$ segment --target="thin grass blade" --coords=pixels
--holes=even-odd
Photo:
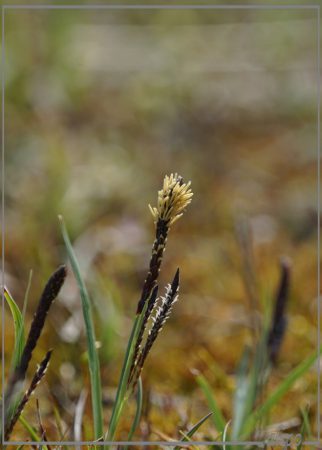
[[[94,433],[95,439],[100,439],[103,435],[102,395],[101,390],[100,364],[97,350],[95,345],[96,341],[92,315],[92,305],[85,285],[81,275],[79,265],[71,243],[69,237],[66,227],[63,220],[62,216],[59,216],[62,234],[72,268],[74,274],[79,288],[82,304],[83,314],[86,331],[89,367],[91,386],[92,405],[94,424]]]
[[[7,302],[11,312],[14,323],[14,336],[15,334],[14,349],[11,361],[11,368],[12,370],[19,365],[19,364],[25,343],[24,330],[24,325],[23,316],[18,306],[11,295],[6,287],[4,289],[4,296]]]
[[[143,390],[142,381],[141,377],[139,377],[137,387],[136,413],[128,436],[128,441],[132,441],[131,440],[136,429],[139,424],[141,417],[142,412],[143,396]]]
[[[213,413],[211,412],[205,416],[186,433],[185,432],[184,436],[181,440],[182,442],[186,442],[189,441],[198,430],[208,418],[212,416]],[[181,447],[180,446],[176,446],[175,448],[174,446],[174,450],[180,450]]]
[[[305,435],[305,438],[309,439],[307,440],[311,440],[313,436],[310,424],[309,416],[308,412],[309,408],[307,407],[305,408],[301,407],[300,409],[303,421],[302,433],[300,434]]]
[[[244,430],[245,424],[254,409],[254,406],[261,393],[263,389],[264,385],[267,381],[269,373],[268,361],[266,347],[266,329],[264,326],[260,340],[255,351],[254,359],[253,359],[250,372],[247,383],[248,383],[247,390],[243,407],[243,417],[238,430],[238,434],[235,439],[240,439],[240,436]]]
[[[245,410],[247,403],[247,399],[250,395],[251,381],[248,376],[248,371],[250,356],[250,350],[247,346],[243,353],[239,366],[237,373],[237,384],[235,393],[234,398],[234,407],[233,409],[234,413],[232,425],[232,440],[237,440],[245,415]]]
[[[19,422],[22,424],[25,429],[29,434],[32,440],[37,442],[41,441],[41,437],[38,434],[34,429],[24,417],[22,414],[19,418]]]
[[[203,391],[208,403],[209,407],[213,413],[212,417],[216,428],[218,432],[223,433],[225,428],[226,422],[222,413],[212,392],[211,387],[206,379],[203,375],[199,374],[196,378],[197,382]]]
[[[241,438],[241,440],[247,439],[253,430],[258,420],[267,414],[270,410],[290,389],[297,379],[298,379],[302,376],[309,370],[316,360],[318,356],[317,351],[303,361],[296,367],[289,374],[269,396],[268,399],[251,414],[246,421]]]
[[[127,385],[131,367],[137,338],[140,331],[141,325],[144,318],[145,312],[147,305],[146,303],[145,307],[141,313],[137,315],[134,321],[130,337],[128,343],[118,386],[116,397],[113,408],[108,432],[106,433],[105,438],[106,440],[111,441],[113,440],[119,420],[121,416],[124,405],[127,399],[126,397]]]

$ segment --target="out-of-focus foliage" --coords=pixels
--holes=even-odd
[[[235,386],[235,370],[245,342],[251,339],[249,290],[245,289],[245,257],[236,230],[245,217],[252,233],[254,293],[259,305],[273,295],[278,278],[278,259],[283,253],[291,258],[293,267],[286,337],[267,393],[316,347],[317,287],[316,218],[317,214],[316,63],[316,20],[313,11],[218,10],[82,11],[36,11],[6,10],[5,35],[6,56],[5,143],[6,284],[21,309],[30,269],[34,272],[26,317],[29,324],[39,291],[50,272],[66,257],[56,215],[63,214],[92,299],[96,306],[95,322],[99,341],[105,409],[109,415],[131,323],[147,269],[153,235],[153,225],[147,204],[155,204],[157,191],[166,173],[177,172],[192,183],[194,197],[190,209],[169,237],[161,281],[165,285],[179,265],[181,276],[180,301],[175,305],[174,312],[143,373],[144,399],[141,427],[135,432],[139,438],[160,439],[176,435],[178,429],[188,430],[208,412],[207,405],[190,369],[197,369],[205,375],[227,420],[231,418],[231,400]],[[49,317],[47,329],[35,353],[33,365],[49,347],[55,349],[45,383],[37,393],[48,436],[55,440],[72,436],[73,417],[81,389],[89,384],[84,326],[76,283],[71,274]],[[271,415],[271,424],[300,417],[307,404],[311,405],[307,419],[316,433],[316,368],[295,384]],[[8,313],[5,318],[6,358],[8,371],[14,334]],[[83,425],[83,439],[91,438],[90,404],[87,400]],[[203,439],[217,437],[210,419],[195,434]],[[134,403],[119,435],[126,439],[135,413]],[[38,425],[33,403],[24,412],[30,423]],[[18,426],[14,438],[27,437],[23,428]]]

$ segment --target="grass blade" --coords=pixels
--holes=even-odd
[[[302,436],[304,436],[309,440],[311,440],[313,435],[312,432],[310,424],[309,415],[308,413],[309,411],[308,407],[305,408],[301,407],[300,409],[303,421],[302,432],[301,431]]]
[[[213,414],[213,420],[215,425],[218,432],[224,433],[226,423],[223,415],[212,392],[210,385],[206,379],[203,375],[199,374],[196,378],[197,382],[203,391],[206,398],[209,406]]]
[[[196,424],[187,432],[181,440],[181,442],[185,442],[189,441],[189,440],[201,426],[213,413],[211,412],[205,416]],[[175,448],[174,446],[174,450],[180,450],[181,447],[180,446],[176,446]]]
[[[121,415],[124,405],[126,401],[126,393],[128,380],[132,363],[133,356],[136,342],[144,315],[146,307],[142,312],[136,316],[128,343],[121,374],[113,409],[108,432],[105,437],[106,440],[111,441],[113,440],[116,430],[117,425]]]
[[[22,414],[19,418],[19,421],[23,426],[29,434],[32,440],[35,441],[41,441],[41,438],[34,429],[28,422],[24,417]]]
[[[132,366],[135,349],[137,341],[145,316],[148,305],[148,302],[146,302],[141,312],[136,315],[127,347],[117,391],[116,398],[113,409],[108,432],[105,437],[106,440],[111,441],[113,440],[120,417],[125,404],[131,391],[130,387],[128,383],[130,372]]]
[[[11,370],[18,366],[20,361],[23,350],[25,344],[24,329],[24,323],[22,314],[18,306],[14,300],[6,287],[4,289],[4,296],[7,302],[11,312],[14,323],[14,331],[15,337],[14,350],[12,355],[11,366]]]
[[[236,425],[235,432],[236,434],[235,439],[239,439],[242,432],[248,419],[251,415],[257,400],[260,396],[269,374],[269,370],[266,347],[266,328],[264,327],[258,344],[256,348],[249,375],[245,381],[245,388],[246,390],[242,407],[242,416],[238,425],[238,430]]]
[[[140,376],[138,380],[137,391],[137,404],[136,413],[128,436],[128,441],[131,441],[133,435],[140,421],[142,411],[143,397],[143,391],[142,380]]]
[[[316,360],[318,355],[316,351],[313,355],[311,355],[303,361],[296,367],[289,374],[270,395],[268,399],[251,414],[246,421],[241,438],[241,440],[247,439],[253,430],[255,426],[257,421],[269,412],[272,407],[289,391],[294,382],[306,373],[314,363]]]
[[[250,349],[246,347],[242,356],[237,373],[237,384],[235,393],[234,398],[234,409],[233,407],[234,414],[232,426],[232,440],[238,439],[238,437],[245,415],[245,411],[247,403],[247,398],[249,397],[252,384],[248,376],[248,368],[250,356]]]
[[[94,433],[95,439],[100,439],[103,435],[102,399],[101,387],[100,366],[98,355],[95,343],[96,341],[92,315],[92,305],[85,285],[81,275],[79,265],[67,232],[62,216],[59,216],[62,234],[70,261],[79,289],[82,303],[83,315],[85,324],[87,341],[87,345],[89,360],[89,367],[91,386],[92,405],[94,425]]]

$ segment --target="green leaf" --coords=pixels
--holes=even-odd
[[[139,377],[138,382],[137,398],[137,402],[136,413],[128,436],[128,441],[131,441],[133,435],[140,421],[141,416],[142,412],[143,394],[143,389],[141,377]]]
[[[309,408],[308,406],[305,408],[301,407],[300,409],[303,420],[302,429],[302,435],[306,437],[309,441],[312,437],[312,432],[310,424],[308,410],[309,412]]]
[[[241,438],[241,440],[246,440],[249,436],[253,430],[258,420],[267,414],[270,410],[290,389],[297,379],[298,379],[306,373],[314,363],[316,360],[318,355],[316,351],[313,355],[311,355],[303,361],[296,367],[289,374],[269,396],[265,402],[260,406],[250,415],[246,421]]]
[[[108,433],[106,433],[105,440],[112,441],[114,437],[118,423],[122,413],[123,408],[127,400],[126,392],[127,390],[127,384],[132,363],[133,356],[136,342],[143,319],[146,310],[147,302],[141,314],[136,315],[133,325],[130,337],[128,343],[124,360],[117,391],[116,398],[114,404],[110,421]]]
[[[103,435],[102,397],[101,388],[100,366],[98,354],[96,347],[96,340],[92,314],[92,305],[85,285],[81,275],[79,265],[67,232],[62,216],[59,216],[62,234],[73,271],[79,288],[82,304],[83,314],[86,331],[89,369],[91,386],[92,407],[94,423],[94,431],[95,439],[100,439]]]
[[[25,342],[24,333],[24,323],[22,314],[18,306],[10,294],[7,288],[5,286],[4,291],[4,296],[9,306],[12,316],[14,323],[14,329],[15,339],[14,348],[11,361],[11,367],[12,371],[16,366],[17,367],[20,361],[24,346]]]
[[[234,398],[234,407],[233,409],[234,413],[232,431],[232,440],[238,439],[238,436],[244,420],[246,409],[247,403],[248,405],[247,399],[251,394],[252,385],[248,376],[248,371],[250,356],[250,348],[246,347],[243,353],[237,373],[237,384],[235,393]]]
[[[235,424],[235,430],[236,435],[233,439],[239,439],[243,432],[247,422],[253,411],[257,399],[261,393],[268,380],[270,372],[270,367],[267,355],[267,329],[264,327],[258,343],[255,350],[255,353],[248,378],[245,382],[244,390],[245,389],[242,416],[237,428]]]
[[[186,442],[190,440],[190,439],[201,426],[213,413],[211,412],[205,416],[196,424],[187,432],[181,440],[181,442]],[[175,448],[174,446],[174,450],[180,450],[181,447],[180,446],[176,446]]]
[[[208,403],[209,407],[213,413],[212,417],[217,431],[223,434],[225,429],[226,422],[222,413],[212,392],[210,385],[206,379],[203,375],[199,374],[196,378],[197,382],[203,391]]]
[[[39,436],[38,435],[34,429],[28,422],[24,417],[25,416],[21,415],[20,414],[19,421],[24,427],[29,434],[32,440],[35,441],[41,441],[41,437]]]
[[[53,406],[53,410],[55,418],[55,422],[59,435],[61,441],[62,439],[64,434],[63,431],[62,420],[58,409],[54,404]]]

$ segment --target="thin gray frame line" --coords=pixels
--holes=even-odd
[[[317,366],[318,382],[318,387],[317,398],[318,402],[317,407],[317,424],[318,440],[321,440],[321,425],[320,420],[321,412],[320,408],[321,392],[321,358],[320,354],[321,338],[321,331],[320,327],[321,323],[320,296],[320,187],[320,145],[320,111],[321,101],[320,97],[321,93],[320,66],[320,5],[317,12],[317,93],[318,97],[317,110],[317,229],[318,227],[317,236],[317,242],[318,249],[317,262],[317,270],[318,274],[317,279],[317,306],[318,320],[317,318],[318,328],[317,332],[318,334],[317,338],[318,362]]]
[[[256,445],[263,448],[267,445],[284,446],[290,447],[292,443],[288,443],[287,440],[268,440],[264,441],[251,441],[247,442],[233,441],[103,441],[99,442],[87,441],[25,441],[18,442],[6,441],[3,442],[4,445],[54,445],[73,445],[77,444],[82,446],[87,445],[103,446],[108,444],[116,446],[121,445],[133,446],[140,445],[155,445],[174,446],[179,445],[183,447],[194,445],[213,445],[217,446],[224,445],[235,445],[239,446],[243,445]],[[301,445],[306,445],[317,446],[321,445],[321,442],[317,441],[303,441]]]
[[[4,317],[5,311],[4,302],[5,304],[4,293],[4,285],[5,281],[4,276],[4,253],[5,241],[4,236],[5,232],[4,215],[4,152],[5,140],[4,138],[5,134],[4,130],[5,98],[5,73],[4,69],[5,65],[5,22],[4,18],[5,10],[3,7],[1,13],[2,33],[2,71],[1,69],[2,79],[1,89],[2,95],[2,113],[1,118],[2,130],[1,147],[2,145],[1,154],[1,173],[2,177],[1,188],[1,240],[2,244],[1,261],[1,266],[2,274],[1,278],[2,286],[1,290],[2,302],[2,334],[1,338],[2,342],[2,369],[1,373],[2,381],[2,398],[3,400],[1,406],[1,427],[2,435],[4,438],[4,412],[5,414],[4,397],[5,372],[4,368],[5,364],[4,347],[5,349],[5,333],[4,328],[5,321]]]
[[[1,210],[2,220],[2,279],[3,283],[2,294],[2,320],[4,325],[4,101],[5,90],[4,67],[5,60],[4,37],[4,15],[5,9],[78,9],[82,10],[97,9],[148,9],[152,10],[157,9],[168,9],[170,10],[179,9],[250,9],[266,10],[267,9],[277,10],[286,9],[317,9],[318,38],[317,53],[318,98],[317,113],[317,137],[318,143],[317,147],[318,161],[318,261],[318,352],[320,349],[320,274],[319,270],[320,266],[319,256],[320,250],[320,145],[320,34],[320,5],[4,5],[1,7],[2,13],[2,64],[3,68],[2,73],[2,206]],[[87,441],[80,442],[70,441],[53,441],[49,442],[45,441],[18,441],[14,442],[8,441],[3,441],[3,445],[41,445],[50,444],[55,445],[59,444],[72,445],[76,444],[81,445],[103,445],[107,444],[114,445],[163,445],[167,446],[176,445],[184,446],[190,444],[180,441],[174,441],[170,443],[166,441],[140,441],[136,442],[108,441],[99,442]],[[247,441],[243,442],[237,441],[228,441],[224,442],[216,441],[204,441],[194,442],[195,445],[221,445],[225,444],[236,445],[254,445],[261,446],[270,445],[271,442],[275,445],[286,445],[286,441],[271,441],[265,440],[263,441]],[[318,433],[318,441],[303,441],[302,445],[320,445],[320,364],[318,364],[318,403],[317,407]],[[4,352],[2,352],[2,398],[4,394]],[[4,436],[4,404],[2,401],[2,431]],[[4,348],[4,326],[2,328],[2,348]]]
[[[289,9],[319,9],[319,4],[299,5],[261,5],[257,4],[231,5],[173,5],[146,5],[142,4],[138,5],[130,5],[126,4],[116,5],[118,4],[110,5],[101,4],[91,5],[38,5],[34,4],[26,5],[21,5],[17,4],[11,5],[5,4],[2,8],[9,9],[52,9],[90,10],[94,9],[103,10],[109,10],[142,9],[151,10],[164,9],[175,10],[198,9],[202,10],[211,9],[246,9],[256,9],[261,10],[274,9],[278,10]]]

